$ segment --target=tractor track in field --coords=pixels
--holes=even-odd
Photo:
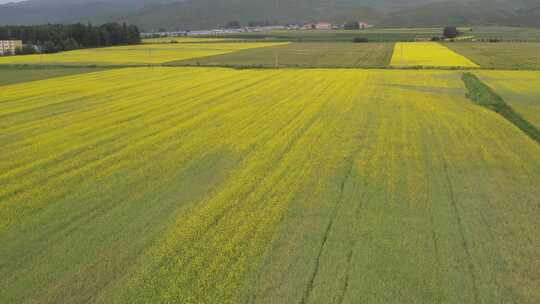
[[[316,259],[315,266],[309,281],[301,299],[299,303],[304,304],[308,301],[313,289],[314,282],[319,272],[321,261],[321,257],[328,240],[330,232],[334,224],[336,218],[343,204],[344,199],[343,198],[346,184],[352,174],[354,161],[354,157],[350,156],[348,161],[347,170],[345,175],[340,184],[338,197],[337,204],[332,213],[331,218],[325,230],[323,238]],[[352,258],[352,252],[351,255]]]
[[[353,236],[346,256],[346,271],[343,286],[337,298],[336,304],[342,304],[348,291],[350,283],[351,269],[354,253],[354,249],[357,242],[357,238]],[[369,184],[366,180],[363,184],[364,190],[360,198],[360,203],[357,207],[355,211],[355,220],[358,220],[361,215],[360,211],[365,204],[368,193],[367,189]],[[354,154],[353,152],[354,157],[352,158],[351,167],[348,178],[352,172],[352,169],[355,157],[359,154],[357,150]],[[372,117],[371,114],[368,119],[368,125],[372,124],[371,123]]]
[[[350,250],[347,254],[346,260],[347,264],[347,269],[343,287],[338,297],[336,302],[339,304],[343,303],[344,299],[349,287],[350,275],[350,267],[352,260],[353,254],[353,250]],[[353,242],[352,247],[354,247],[355,242]]]
[[[470,251],[470,248],[467,242],[465,235],[464,227],[455,196],[455,193],[452,181],[451,180],[448,168],[448,162],[445,156],[442,155],[444,174],[446,181],[448,185],[448,192],[450,200],[456,219],[459,233],[461,239],[461,243],[468,260],[467,265],[471,279],[471,286],[473,294],[474,299],[474,303],[479,303],[479,293],[477,284],[477,280],[472,259],[472,255]]]
[[[460,237],[461,245],[465,253],[467,260],[467,267],[471,280],[471,287],[474,299],[474,303],[479,303],[479,292],[477,284],[477,279],[474,268],[471,251],[466,239],[462,218],[457,205],[457,199],[456,201],[454,186],[449,173],[448,160],[444,153],[441,153],[441,158],[444,178],[447,186],[450,203],[456,219],[458,232]],[[438,265],[440,265],[440,259],[438,251],[438,246],[435,232],[432,228],[432,233],[434,238],[433,240],[437,256]],[[436,135],[432,128],[428,128],[430,134],[438,139],[439,146],[442,143],[440,135]],[[432,223],[434,221],[433,214],[431,216]]]
[[[435,221],[433,199],[433,191],[431,183],[433,179],[433,160],[429,152],[430,147],[425,141],[423,145],[424,154],[426,157],[425,161],[427,168],[431,168],[426,173],[427,178],[426,187],[426,192],[428,195],[428,199],[430,203],[430,210],[429,214],[431,230],[431,237],[435,254],[437,265],[440,272],[441,257],[439,245],[439,241],[435,227]],[[426,125],[426,133],[428,134],[428,138],[436,138],[433,126]],[[435,119],[435,115],[429,113],[430,119]],[[426,119],[426,123],[430,122]]]
[[[349,249],[346,256],[346,266],[347,264],[346,271],[343,286],[337,298],[336,304],[342,304],[344,300],[350,285],[351,267],[353,259],[354,253],[354,249],[357,243],[357,239],[353,237],[350,243]],[[360,199],[360,203],[357,207],[356,214],[363,207],[365,200],[367,196],[367,192],[365,189]],[[367,188],[368,184],[366,181],[363,186]]]
[[[352,150],[347,160],[346,172],[339,186],[339,193],[336,206],[333,211],[331,218],[325,230],[322,242],[317,255],[314,269],[301,299],[299,303],[303,304],[307,303],[312,292],[315,280],[319,272],[322,254],[326,246],[331,229],[332,230],[335,221],[344,203],[344,195],[347,182],[353,174],[354,164],[356,157],[362,149],[362,145],[359,144],[356,148]],[[355,241],[354,237],[346,257],[348,266],[345,277],[344,285],[338,297],[338,303],[342,303],[349,286],[350,272],[350,265],[352,261]],[[361,202],[363,202],[366,192],[363,193]],[[370,114],[368,124],[369,126],[372,118]]]

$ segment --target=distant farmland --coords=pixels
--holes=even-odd
[[[415,42],[353,43],[352,38],[348,41],[302,42],[239,41],[216,38],[171,37],[152,39],[140,45],[86,49],[50,54],[0,57],[0,66],[10,66],[30,68],[67,67],[103,67],[107,68],[137,66],[200,66],[246,68],[423,68],[447,69],[466,68],[528,70],[537,70],[538,56],[540,49],[540,43],[459,43]],[[171,40],[178,41],[171,44]]]
[[[269,47],[248,49],[216,56],[212,56],[201,58],[194,58],[182,61],[168,63],[172,65],[186,65],[221,66],[244,67],[385,67],[389,65],[394,47],[393,43],[327,43],[294,43]]]
[[[316,69],[236,70],[216,68],[147,67],[119,69],[64,76],[0,86],[0,298],[7,303],[483,303],[540,303],[538,276],[540,249],[538,199],[540,192],[540,145],[499,115],[469,101],[459,71]],[[530,73],[528,80],[539,79]]]
[[[458,53],[470,59],[481,66],[487,68],[510,69],[533,69],[540,70],[540,43],[508,43],[501,42],[497,43],[448,43],[444,45]]]
[[[172,43],[170,42],[177,43],[208,43],[213,42],[211,43],[218,42],[218,43],[225,42],[237,42],[240,40],[225,38],[218,38],[214,37],[212,38],[198,37],[188,36],[179,36],[177,37],[173,36],[171,37],[145,38],[142,41],[143,43],[148,44],[155,44]]]
[[[322,42],[351,41],[357,37],[365,38],[372,42],[397,42],[414,41],[417,39],[429,39],[440,36],[443,29],[434,27],[435,28],[374,28],[354,31],[354,30],[329,31],[325,30],[297,31],[276,31],[252,33],[226,34],[220,37],[242,39],[263,40],[275,40],[299,42]],[[474,27],[472,28],[458,28],[466,36],[472,36],[476,39],[482,41],[486,41],[495,39],[501,41],[540,41],[540,29],[536,28],[516,27]]]
[[[283,43],[224,43],[196,43],[160,44],[145,44],[130,46],[109,47],[94,49],[85,49],[52,54],[38,55],[12,56],[0,57],[0,64],[39,65],[108,65],[106,66],[117,65],[158,64],[197,57],[210,56],[232,52],[245,49],[278,45]]]
[[[442,29],[425,29],[399,30],[394,29],[390,30],[372,30],[350,31],[346,30],[336,31],[319,30],[305,31],[274,31],[258,33],[250,33],[226,34],[220,37],[226,38],[259,40],[278,41],[305,42],[350,42],[359,37],[367,39],[372,42],[384,42],[413,41],[417,37],[431,37],[440,33]]]
[[[430,42],[405,43],[401,42],[395,45],[391,63],[392,66],[399,67],[421,67],[425,66],[430,67],[463,67],[467,68],[479,66],[467,58],[449,49],[440,43]]]

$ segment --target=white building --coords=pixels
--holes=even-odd
[[[331,30],[332,28],[332,24],[328,22],[319,22],[315,24],[315,28],[319,30]]]
[[[17,48],[22,48],[22,41],[20,40],[0,40],[0,55],[14,55]]]

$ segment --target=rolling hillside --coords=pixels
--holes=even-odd
[[[383,24],[391,26],[440,26],[446,24],[469,25],[500,25],[523,26],[540,26],[540,3],[532,1],[484,0],[448,0],[421,5],[392,12],[382,21]]]
[[[165,5],[154,5],[141,10],[138,14],[127,17],[125,21],[141,25],[144,29],[160,27],[190,29],[210,28],[222,25],[232,20],[239,20],[243,25],[253,20],[267,20],[273,23],[296,23],[311,22],[319,20],[338,21],[364,19],[370,22],[376,22],[385,16],[382,12],[372,7],[363,5],[362,1],[330,1],[318,0],[278,1],[256,0],[247,1],[243,0],[194,0],[181,3],[176,3]]]
[[[101,22],[113,21],[125,15],[134,14],[145,6],[152,4],[168,3],[173,2],[170,0],[30,0],[26,1],[8,3],[0,5],[0,25],[19,25],[34,24],[57,23],[90,22],[103,23]]]
[[[51,23],[125,21],[136,24],[147,30],[160,28],[177,29],[199,29],[219,27],[231,20],[237,20],[243,23],[251,21],[270,21],[276,23],[298,23],[322,20],[341,22],[348,20],[365,20],[375,24],[390,26],[441,26],[450,24],[463,25],[497,25],[540,26],[540,4],[531,0],[461,0],[457,1],[443,0],[408,0],[404,1],[392,0],[377,1],[373,0],[251,0],[115,0],[111,1],[95,0],[29,0],[20,2],[0,5],[0,24],[36,24]]]

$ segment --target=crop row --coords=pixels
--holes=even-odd
[[[5,86],[0,97],[0,260],[0,297],[8,302],[185,303],[337,303],[442,302],[477,303],[481,301],[537,302],[540,298],[537,277],[539,255],[537,201],[539,193],[540,147],[506,120],[466,99],[460,73],[447,71],[263,70],[233,70],[209,68],[155,68],[110,70]]]

